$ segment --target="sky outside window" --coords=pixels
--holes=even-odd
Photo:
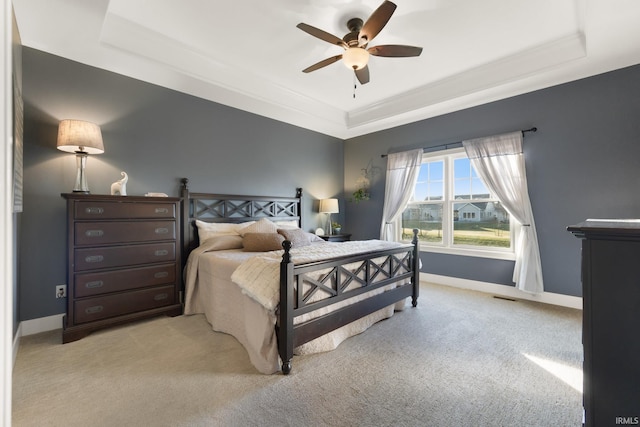
[[[441,159],[440,161],[426,162],[421,165],[414,194],[414,201],[442,200],[444,188],[444,163]]]
[[[489,191],[480,178],[468,158],[460,158],[454,160],[454,198],[462,198],[466,199],[483,197],[481,198],[489,197]]]

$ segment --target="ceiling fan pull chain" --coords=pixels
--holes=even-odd
[[[355,93],[357,86],[356,81],[356,77],[354,73],[353,78],[353,96],[354,100],[356,97],[356,93]]]

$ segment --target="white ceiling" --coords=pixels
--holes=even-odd
[[[348,31],[346,21],[353,17],[367,18],[383,0],[251,0],[237,1],[203,0],[12,0],[23,44],[46,52],[343,139],[353,137],[620,68],[640,63],[640,0],[396,0],[397,8],[386,27],[368,45],[404,44],[424,47],[420,58],[394,58],[370,57],[371,82],[354,90],[354,74],[339,62],[305,75],[301,70],[323,59],[342,53],[342,48],[326,43],[296,28],[301,21],[342,38]]]

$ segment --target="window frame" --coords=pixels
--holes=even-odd
[[[515,244],[521,225],[510,215],[510,248],[487,247],[453,244],[454,211],[453,206],[461,201],[454,199],[454,185],[455,179],[453,165],[456,159],[467,157],[464,148],[460,148],[426,152],[422,155],[422,163],[442,160],[444,165],[443,179],[444,177],[443,201],[421,202],[425,204],[442,204],[443,213],[442,218],[442,243],[420,242],[420,251],[438,253],[506,260],[515,260]],[[395,222],[399,237],[402,236],[402,214]],[[492,194],[491,201],[499,201]],[[484,203],[488,199],[481,199]]]

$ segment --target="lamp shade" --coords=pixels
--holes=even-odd
[[[360,47],[349,47],[343,54],[342,58],[344,63],[347,68],[354,70],[359,70],[363,68],[367,65],[369,58],[369,52],[364,49]]]
[[[100,127],[94,123],[78,120],[65,120],[60,121],[58,130],[57,147],[59,150],[72,153],[81,152],[89,154],[100,154],[104,152],[103,142]]]
[[[321,199],[319,205],[319,212],[322,213],[338,213],[339,211],[338,203],[338,199],[332,198],[328,199]]]

